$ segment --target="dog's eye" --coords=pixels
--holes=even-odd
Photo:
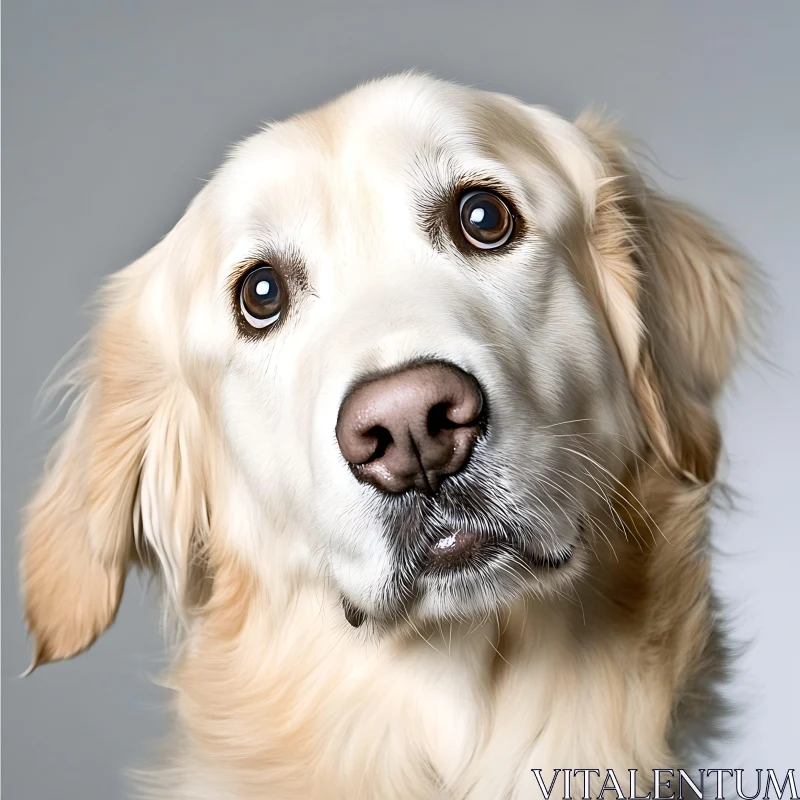
[[[509,240],[513,232],[513,215],[504,201],[496,194],[486,191],[470,191],[461,196],[459,209],[462,232],[469,243],[480,249],[494,249],[502,246]]]
[[[239,297],[240,308],[244,318],[251,327],[262,330],[278,321],[283,303],[283,291],[277,273],[270,267],[262,263],[248,272],[240,282]]]

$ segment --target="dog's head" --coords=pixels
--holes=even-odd
[[[718,435],[710,407],[731,362],[742,313],[743,261],[705,222],[644,186],[613,129],[588,116],[572,124],[541,108],[413,75],[366,85],[319,110],[271,126],[240,145],[167,237],[142,259],[111,278],[81,374],[82,394],[28,514],[22,567],[28,614],[40,662],[72,655],[91,643],[113,618],[129,563],[135,556],[158,567],[178,608],[200,601],[214,580],[210,554],[221,547],[260,581],[270,603],[289,587],[319,581],[340,599],[350,622],[482,616],[519,595],[559,593],[586,570],[597,510],[627,499],[625,473],[637,458],[656,464],[670,480],[708,482],[714,475]]]

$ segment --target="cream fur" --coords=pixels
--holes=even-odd
[[[163,242],[110,280],[79,380],[83,392],[26,516],[21,567],[36,664],[71,657],[89,646],[113,620],[129,564],[137,559],[162,575],[167,604],[182,633],[170,672],[177,726],[169,757],[148,783],[157,796],[176,798],[419,798],[495,800],[538,796],[530,769],[566,766],[648,770],[692,762],[679,726],[689,696],[721,667],[705,530],[720,443],[713,404],[732,367],[745,324],[749,263],[705,219],[647,186],[614,128],[591,114],[569,123],[546,110],[410,74],[368,84],[317,110],[271,127],[241,144]],[[332,425],[345,388],[359,374],[430,354],[458,362],[497,392],[497,417],[547,456],[565,448],[573,465],[565,483],[591,513],[591,528],[566,571],[547,575],[492,607],[454,612],[433,597],[423,611],[386,628],[350,629],[341,612],[342,592],[375,610],[391,563],[367,487],[356,485],[337,453]],[[417,226],[421,185],[476,172],[508,186],[525,217],[525,244],[479,268],[465,263],[445,242],[438,252]],[[243,341],[233,320],[229,283],[236,268],[266,245],[300,254],[311,289],[271,339]],[[524,427],[530,383],[551,425]],[[586,426],[578,428],[564,398],[571,382],[579,386]],[[528,470],[519,445],[500,437],[509,460]],[[550,299],[535,272],[553,270]]]

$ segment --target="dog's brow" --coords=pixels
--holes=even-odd
[[[499,193],[518,204],[520,200],[520,192],[517,186],[505,176],[501,177],[487,169],[475,167],[467,164],[443,147],[439,146],[427,151],[416,154],[410,168],[410,172],[415,199],[419,207],[431,209],[448,203],[461,191],[468,187],[482,187]]]
[[[264,262],[277,269],[289,284],[295,293],[313,293],[305,260],[297,248],[293,246],[280,246],[264,243],[255,248],[250,255],[242,259],[232,271],[228,282],[231,286],[235,286],[243,275],[257,262]]]

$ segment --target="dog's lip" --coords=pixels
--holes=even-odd
[[[465,528],[458,528],[440,537],[432,546],[428,555],[428,565],[443,569],[447,569],[468,563],[480,546],[480,540],[476,532]]]
[[[571,560],[575,549],[573,544],[553,554],[538,554],[509,542],[500,542],[483,537],[475,531],[465,527],[458,527],[441,535],[439,539],[431,546],[426,559],[425,569],[440,572],[444,572],[469,567],[478,556],[490,557],[512,550],[518,554],[527,566],[550,569],[558,569]]]
[[[524,554],[525,559],[530,565],[548,569],[557,569],[567,564],[571,559],[575,550],[574,544],[562,551],[549,555],[543,556],[541,555],[528,553]]]

